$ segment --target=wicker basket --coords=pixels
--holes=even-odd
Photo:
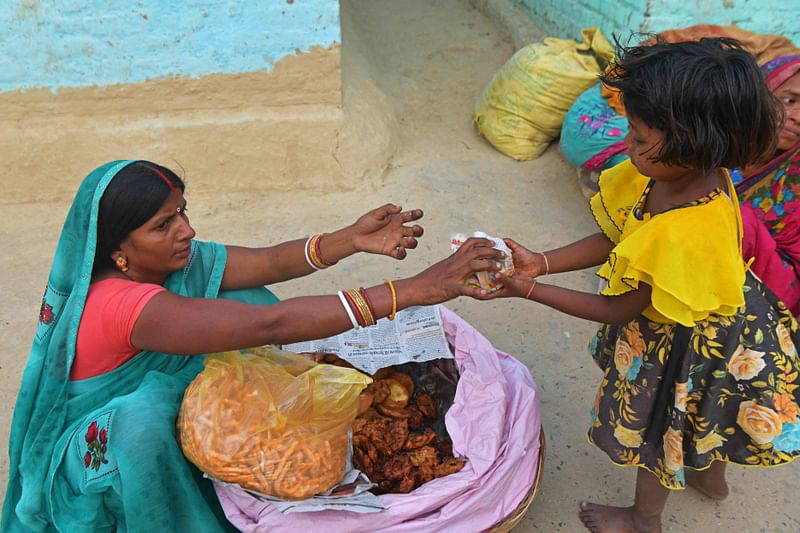
[[[492,533],[508,533],[521,521],[530,506],[538,494],[542,478],[543,464],[545,456],[545,435],[543,429],[540,432],[540,445],[536,475],[533,484],[525,497],[515,510],[511,513],[503,520],[497,524],[489,531]]]

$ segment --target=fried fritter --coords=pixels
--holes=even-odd
[[[363,392],[359,397],[359,404],[358,409],[357,416],[361,415],[371,408],[374,400],[374,396],[372,394]]]
[[[389,367],[385,367],[380,369],[372,376],[374,381],[379,381],[384,380],[390,378],[395,371]]]
[[[380,404],[390,407],[403,408],[407,405],[411,395],[409,391],[404,384],[392,378],[381,381],[386,383],[389,389],[389,394]]]
[[[466,462],[461,459],[453,457],[446,457],[440,464],[435,467],[434,471],[436,477],[441,477],[461,471]]]
[[[370,420],[372,419],[381,417],[381,415],[373,408],[368,408],[364,413],[360,414],[356,420],[360,420],[361,419],[366,420]]]
[[[417,449],[405,452],[413,466],[418,467],[426,464],[432,466],[439,464],[439,459],[436,450],[431,446],[424,446]]]
[[[399,493],[408,493],[412,491],[416,488],[416,473],[410,472],[408,475],[403,477],[397,484],[394,492]]]
[[[409,428],[414,430],[418,429],[422,427],[424,422],[424,416],[416,406],[411,404],[404,409],[409,413],[408,422]]]
[[[435,466],[431,464],[427,463],[423,463],[417,467],[416,476],[417,480],[417,485],[419,486],[432,480],[435,479]]]
[[[394,380],[398,382],[405,388],[410,398],[413,394],[415,389],[413,380],[409,374],[402,372],[396,371],[390,374],[389,378]]]
[[[425,428],[425,430],[420,433],[410,433],[404,445],[404,449],[411,450],[424,447],[436,440],[437,434],[430,428]]]
[[[368,394],[372,395],[372,405],[374,406],[383,403],[389,395],[390,393],[389,387],[385,380],[374,380],[362,393],[362,395]]]
[[[410,459],[407,454],[398,454],[387,459],[382,466],[382,470],[385,478],[399,480],[412,475],[412,464]]]
[[[435,431],[426,424],[439,418],[436,402],[429,393],[420,392],[412,399],[414,392],[414,382],[409,374],[385,368],[378,371],[373,377],[374,381],[362,393],[360,404],[362,411],[352,425],[353,460],[354,466],[363,472],[372,481],[378,485],[375,493],[407,493],[435,478],[458,472],[463,468],[465,461],[452,456],[452,443],[449,438],[439,439]],[[409,434],[409,428],[415,431]]]
[[[360,425],[358,432],[354,431],[354,439],[357,435],[365,437],[384,455],[390,456],[402,448],[408,436],[408,427],[406,419],[391,419],[383,417],[378,417],[366,421]]]
[[[412,412],[408,409],[397,407],[391,407],[384,404],[381,404],[376,407],[376,409],[379,413],[387,417],[392,418],[399,418],[408,419],[412,416]]]
[[[453,456],[452,443],[451,439],[447,438],[445,439],[441,439],[437,441],[436,446],[438,452],[441,457],[449,457]]]
[[[420,393],[414,400],[415,405],[427,419],[436,419],[438,415],[435,403],[432,397],[427,393]]]

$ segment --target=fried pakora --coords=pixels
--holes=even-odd
[[[433,442],[437,439],[437,435],[432,428],[426,428],[422,433],[410,433],[404,445],[404,449],[411,450],[424,447]]]
[[[414,399],[414,403],[417,409],[428,419],[436,419],[438,415],[435,403],[432,397],[426,393],[421,393]]]
[[[465,462],[452,456],[452,444],[448,438],[439,439],[435,431],[424,424],[438,420],[438,412],[435,401],[429,393],[419,392],[414,396],[414,382],[410,375],[387,368],[378,371],[373,377],[374,381],[362,394],[361,407],[363,411],[353,423],[353,456],[354,466],[363,472],[378,485],[377,493],[406,493],[431,480],[461,470]]]

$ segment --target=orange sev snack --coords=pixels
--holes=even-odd
[[[178,439],[187,458],[211,477],[266,495],[293,500],[304,499],[329,489],[339,482],[344,472],[348,443],[348,431],[358,411],[360,393],[372,380],[357,370],[324,364],[319,365],[300,356],[270,347],[211,355],[206,358],[206,367],[187,388],[177,422]]]

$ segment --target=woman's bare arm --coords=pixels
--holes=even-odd
[[[138,348],[176,354],[200,354],[270,344],[282,344],[327,337],[351,329],[352,324],[338,296],[313,296],[290,299],[270,305],[253,305],[222,299],[185,298],[166,291],[155,295],[143,308],[132,330],[131,343]],[[413,277],[394,282],[398,310],[414,305],[429,305],[443,302],[461,295],[479,297],[486,292],[463,283],[477,271],[496,270],[501,253],[491,247],[491,242],[484,239],[471,239],[455,253]],[[392,310],[392,294],[387,284],[366,288],[367,295],[377,319],[388,316]]]
[[[321,256],[327,263],[334,263],[358,252],[364,252],[385,255],[398,259],[406,258],[407,250],[417,247],[417,238],[424,234],[421,226],[411,223],[423,217],[422,210],[401,211],[401,207],[391,204],[387,204],[363,215],[352,225],[324,235],[319,242]],[[315,272],[306,259],[305,251],[306,239],[297,239],[273,246],[260,248],[250,248],[238,246],[227,246],[228,256],[222,282],[222,289],[227,290],[257,287],[297,278]]]

